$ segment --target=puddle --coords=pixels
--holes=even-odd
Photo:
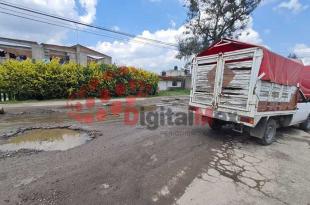
[[[13,151],[17,151],[23,149],[35,150],[46,151],[64,151],[84,144],[93,139],[85,133],[80,132],[68,129],[34,129],[36,130],[27,131],[23,133],[9,139],[1,143],[0,144],[0,151],[4,152]]]

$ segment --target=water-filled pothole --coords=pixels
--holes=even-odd
[[[10,138],[4,142],[0,142],[0,151],[5,152],[17,151],[23,149],[45,151],[64,151],[81,145],[93,139],[86,133],[73,130],[69,129],[36,129],[34,130],[27,131],[23,133]]]

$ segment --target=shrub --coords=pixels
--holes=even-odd
[[[136,95],[143,96],[156,94],[159,79],[156,74],[133,67],[118,67],[115,65],[99,65],[91,62],[86,68],[72,62],[62,65],[59,64],[58,60],[53,60],[49,63],[39,62],[35,63],[29,60],[23,61],[8,60],[0,65],[0,92],[8,93],[13,96],[18,100],[33,99],[49,99],[73,97],[78,98],[111,96],[121,96]]]

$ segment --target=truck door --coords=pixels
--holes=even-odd
[[[218,77],[219,84],[217,94],[217,106],[221,108],[236,109],[236,110],[249,111],[249,99],[252,95],[255,83],[253,80],[256,80],[252,76],[253,72],[254,52],[249,50],[249,52],[238,54],[237,53],[231,54],[228,53],[223,55],[222,60],[218,69],[219,76]]]

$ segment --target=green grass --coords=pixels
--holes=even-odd
[[[25,103],[29,103],[44,102],[53,101],[57,101],[68,100],[66,99],[56,99],[40,100],[31,99],[29,100],[19,100],[21,101],[16,100],[12,100],[1,102],[0,101],[0,105],[13,104]]]
[[[186,89],[174,89],[172,90],[165,91],[161,91],[155,96],[177,96],[186,95],[190,95],[190,90]]]

